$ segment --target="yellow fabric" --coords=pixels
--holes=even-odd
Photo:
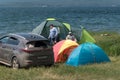
[[[70,24],[66,23],[63,23],[67,28],[70,32],[71,31],[71,27]]]
[[[54,18],[47,18],[49,19],[45,19],[49,21],[50,20],[57,20]]]
[[[59,51],[58,55],[62,53],[65,49],[70,47],[73,46],[78,46],[79,44],[74,41],[70,40],[66,40],[63,44]]]

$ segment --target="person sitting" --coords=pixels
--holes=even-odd
[[[57,41],[58,35],[58,31],[56,27],[55,28],[53,24],[51,24],[50,27],[50,31],[48,39],[50,39],[50,45],[54,45]]]
[[[66,35],[66,40],[71,40],[77,42],[76,38],[75,37],[72,33],[73,32],[69,32],[67,36]]]

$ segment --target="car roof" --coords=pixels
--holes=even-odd
[[[23,39],[28,41],[41,40],[48,40],[46,38],[40,35],[35,34],[31,33],[11,33],[8,35],[15,37]]]

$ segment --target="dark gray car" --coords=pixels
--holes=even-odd
[[[11,67],[14,68],[27,67],[34,66],[47,65],[49,66],[53,64],[54,64],[54,56],[52,48],[48,45],[48,43],[47,39],[42,36],[34,34],[28,33],[18,33],[16,34],[9,34],[5,35],[0,38],[0,63],[2,63],[9,66],[13,66]]]

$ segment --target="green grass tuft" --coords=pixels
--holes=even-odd
[[[0,66],[0,80],[120,80],[120,75],[119,77],[120,71],[120,66],[119,68],[120,64],[119,65],[120,61],[120,56],[116,57],[110,57],[112,62],[106,63],[97,64],[93,64],[82,66],[74,67],[65,65],[64,63],[58,64],[51,67],[32,67],[28,69],[24,69],[14,70],[8,67],[2,66]]]
[[[110,56],[116,56],[120,55],[120,34],[119,33],[111,32],[100,32],[93,35],[93,36],[95,39],[96,40],[96,44],[97,44],[104,50],[105,50],[106,53]],[[104,35],[105,34],[107,35]]]

